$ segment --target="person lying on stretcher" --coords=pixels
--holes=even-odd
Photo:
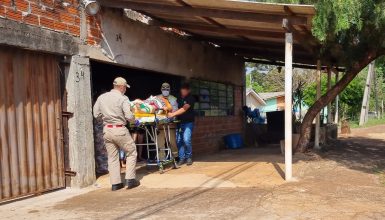
[[[154,122],[155,120],[155,112],[156,114],[156,119],[160,120],[164,120],[167,119],[167,113],[172,111],[172,107],[169,101],[166,99],[162,97],[150,96],[148,99],[144,100],[137,99],[133,101],[130,103],[132,112],[134,113],[136,121],[136,123]]]

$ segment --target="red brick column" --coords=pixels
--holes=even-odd
[[[87,32],[88,30],[87,44],[92,45],[98,45],[101,43],[102,37],[101,23],[102,11],[100,11],[97,15],[93,16],[87,16]]]

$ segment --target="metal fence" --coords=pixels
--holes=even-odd
[[[58,59],[54,56],[12,48],[0,47],[0,154],[0,202],[28,195],[64,187],[64,167],[62,143],[61,110],[60,87],[58,68]]]

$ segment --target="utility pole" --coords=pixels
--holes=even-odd
[[[250,88],[254,88],[252,86],[252,73],[251,72],[249,73],[250,79]]]
[[[376,115],[377,119],[380,119],[380,114],[379,107],[378,96],[377,83],[376,72],[377,71],[373,70],[373,76],[372,74],[373,78],[374,92],[375,103]]]
[[[365,86],[364,94],[363,98],[361,111],[359,124],[360,126],[364,125],[367,121],[368,117],[369,104],[370,96],[371,80],[373,75],[374,69],[374,64],[375,66],[374,60],[373,62],[369,64],[369,68]]]
[[[332,106],[332,102],[328,102],[330,103],[327,106],[327,124],[331,124],[332,122],[332,112],[331,110]],[[332,70],[331,72],[331,67],[330,67],[328,68],[327,69],[327,90],[329,91],[331,88],[331,76]]]
[[[338,125],[339,117],[339,95],[337,95],[335,101],[335,114],[334,123]],[[338,70],[336,70],[335,75],[335,83],[337,83],[339,79],[339,74]]]
[[[316,86],[317,84],[316,93],[316,100],[318,100],[321,96],[321,61],[319,60],[317,60],[317,69]],[[318,113],[316,117],[315,134],[314,148],[319,150],[320,148],[319,142],[320,134],[320,113]]]

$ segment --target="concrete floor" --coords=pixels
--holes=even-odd
[[[342,137],[339,141],[328,147],[328,152],[320,154],[295,154],[294,159],[295,163],[293,169],[297,181],[288,183],[283,180],[283,159],[278,148],[247,149],[232,151],[224,151],[218,154],[200,158],[190,167],[185,166],[177,170],[169,170],[164,174],[159,174],[154,170],[139,169],[139,175],[142,185],[137,189],[111,192],[107,176],[100,177],[94,186],[84,189],[66,189],[41,196],[0,206],[0,219],[165,219],[169,218],[178,219],[385,219],[385,132],[385,125],[375,127],[353,130],[352,136]]]

